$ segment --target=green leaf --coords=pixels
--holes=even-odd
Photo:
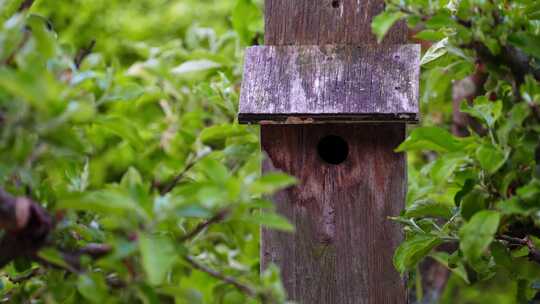
[[[485,192],[475,189],[463,197],[461,205],[461,213],[462,217],[466,220],[470,220],[476,213],[483,210],[487,208],[487,200],[489,197]]]
[[[64,259],[64,258],[61,253],[57,250],[53,248],[47,248],[43,249],[38,252],[38,256],[52,265],[54,265],[68,269],[70,269],[70,267]]]
[[[525,113],[522,114],[529,114],[530,110],[530,105],[537,104],[535,105],[540,105],[540,85],[532,75],[527,75],[525,78],[525,82],[520,88],[520,92],[524,100],[527,104],[523,105]],[[517,116],[522,119],[523,115],[518,115]],[[518,120],[517,123],[522,122]],[[514,106],[513,110],[517,107]]]
[[[486,96],[482,96],[475,99],[473,105],[469,106],[467,102],[463,102],[460,107],[461,112],[470,114],[470,115],[479,119],[486,123],[489,128],[493,128],[497,120],[501,117],[503,104],[501,100],[495,101],[490,101]]]
[[[24,37],[25,15],[23,14],[18,14],[11,16],[6,24],[3,24],[3,18],[0,16],[0,62],[6,62],[7,59],[13,55],[19,46]],[[2,5],[0,5],[0,13],[2,10]]]
[[[18,257],[13,261],[13,265],[16,271],[19,272],[25,272],[30,270],[32,266],[32,260],[26,257]]]
[[[56,41],[55,34],[48,29],[48,20],[41,16],[32,14],[27,17],[27,24],[31,29],[32,34],[36,42],[36,49],[43,58],[52,58],[55,56],[57,46]]]
[[[513,197],[511,198],[497,203],[497,209],[504,215],[514,215],[529,216],[533,213],[538,211],[539,207],[534,203],[531,204],[521,200],[517,197]]]
[[[201,142],[207,145],[217,149],[221,149],[225,147],[226,140],[233,137],[245,135],[247,134],[245,127],[238,125],[225,124],[221,125],[216,125],[205,129],[201,132],[200,137]]]
[[[447,131],[443,129],[435,127],[421,127],[413,130],[410,136],[398,147],[397,152],[409,151],[430,150],[441,152],[453,152],[458,151],[464,148],[465,144]]]
[[[248,221],[256,224],[261,225],[267,228],[287,232],[294,232],[295,229],[293,225],[284,217],[275,213],[270,212],[266,211],[262,211],[252,215],[247,219]]]
[[[197,167],[200,168],[209,179],[217,183],[225,184],[230,177],[228,170],[223,164],[216,160],[209,157],[207,157],[197,163]]]
[[[125,190],[118,188],[109,188],[103,190],[83,193],[85,194],[65,197],[57,203],[58,208],[67,209],[90,211],[105,215],[114,215],[125,216],[131,213],[131,215],[138,215],[147,220],[149,216],[147,213],[132,196],[128,194]]]
[[[438,237],[430,235],[421,234],[417,234],[410,238],[405,241],[399,246],[394,255],[393,262],[396,269],[402,274],[409,270],[415,268],[419,261],[429,254],[433,248],[434,248],[443,242]]]
[[[501,146],[506,146],[513,140],[512,135],[522,130],[523,124],[524,122],[531,113],[531,107],[526,103],[518,103],[512,107],[508,116],[507,119],[503,120],[501,126],[496,130],[498,139]],[[526,101],[530,96],[524,91],[522,86],[521,94]],[[538,95],[538,100],[540,100],[540,95]]]
[[[517,193],[520,199],[521,198],[523,201],[528,202],[535,203],[537,204],[540,197],[540,180],[534,179],[527,184],[517,189]]]
[[[466,272],[465,267],[462,262],[458,262],[458,263],[454,265],[452,260],[454,256],[446,252],[435,252],[430,255],[430,256],[438,262],[447,268],[462,279],[465,283],[470,283]]]
[[[429,175],[432,179],[436,185],[438,185],[449,182],[456,169],[466,162],[467,157],[465,153],[460,152],[458,153],[450,153],[444,156],[437,159],[433,164],[429,173]]]
[[[187,61],[183,63],[179,66],[171,70],[171,72],[176,75],[182,75],[191,73],[202,72],[211,70],[216,69],[221,67],[221,64],[210,60],[204,59],[200,59],[202,60],[197,60]]]
[[[167,274],[171,270],[177,259],[175,247],[171,240],[170,241],[167,237],[142,234],[139,240],[139,247],[141,254],[143,268],[148,278],[149,283],[153,285],[159,285],[164,282]]]
[[[540,36],[536,35],[526,32],[518,32],[512,34],[508,37],[508,41],[513,45],[519,48],[529,55],[533,56],[540,59]]]
[[[134,187],[141,186],[143,183],[143,179],[140,173],[136,168],[132,167],[130,167],[127,171],[122,178],[120,182],[122,186],[129,189]]]
[[[487,249],[493,240],[494,236],[498,229],[501,215],[495,211],[486,210],[476,213],[469,222],[462,226],[459,232],[460,238],[460,248],[467,260],[472,263],[478,261]]]
[[[421,96],[421,103],[426,104],[441,103],[446,101],[447,97],[451,90],[452,86],[452,80],[453,75],[447,71],[444,67],[438,67],[428,68],[423,72],[422,76],[423,86],[423,93]]]
[[[451,11],[443,8],[438,11],[435,15],[430,18],[425,22],[426,28],[431,29],[436,29],[449,28],[453,26],[455,26],[455,22],[453,18],[452,17]]]
[[[437,42],[443,40],[446,36],[445,34],[439,31],[432,30],[428,29],[429,30],[424,30],[418,33],[413,36],[417,39],[427,41]]]
[[[112,91],[112,92],[102,99],[100,103],[104,103],[118,101],[130,101],[135,100],[144,95],[145,89],[139,85],[135,83],[130,83],[126,84],[122,84],[121,86],[116,86]]]
[[[278,190],[294,185],[297,181],[295,178],[283,173],[273,172],[275,173],[270,173],[263,176],[258,179],[251,185],[250,189],[253,194],[271,194]]]
[[[447,219],[451,217],[452,213],[452,209],[450,206],[430,200],[422,200],[414,202],[411,206],[409,206],[406,211],[404,216],[412,218],[431,217],[439,217]]]
[[[226,188],[216,185],[207,185],[209,186],[204,186],[200,188],[196,195],[197,199],[203,207],[210,209],[216,208],[217,206],[221,206],[227,203],[228,199],[226,193]]]
[[[397,10],[397,12],[385,11],[384,12],[376,16],[373,20],[371,25],[372,31],[376,36],[379,43],[384,39],[384,37],[393,25],[400,19],[405,15]]]
[[[123,116],[115,115],[106,117],[102,117],[96,121],[96,124],[102,127],[125,140],[131,144],[136,148],[140,149],[144,149],[144,143],[142,139],[139,134],[139,130],[134,122],[130,121],[127,117]]]
[[[460,207],[465,196],[473,190],[475,185],[475,180],[468,178],[465,182],[461,189],[455,194],[454,198],[454,202],[456,206]]]
[[[198,204],[189,204],[178,207],[174,214],[179,217],[196,218],[209,218],[212,216],[212,212],[202,206]]]
[[[77,289],[84,299],[92,303],[100,304],[104,302],[108,297],[108,288],[103,276],[97,273],[95,274],[88,274],[80,275],[77,281]]]
[[[489,173],[492,174],[498,171],[505,163],[508,157],[509,153],[504,152],[490,144],[484,144],[480,145],[476,151],[476,157],[481,167]]]
[[[17,71],[0,67],[0,89],[4,90],[5,93],[8,93],[15,97],[20,98],[24,101],[29,103],[43,110],[46,104],[42,101],[47,101],[54,96],[55,92],[59,87],[50,79],[48,74],[38,76],[33,73],[25,71]]]
[[[259,8],[254,4],[252,0],[237,0],[234,8],[232,14],[232,21],[233,27],[238,34],[242,42],[247,45],[251,45],[254,37],[257,32],[262,32],[263,26],[261,18],[262,14]]]
[[[432,45],[426,52],[422,58],[420,64],[424,65],[431,62],[436,60],[447,53],[448,38],[445,38],[440,41]]]
[[[493,242],[490,247],[490,250],[496,264],[510,273],[514,272],[513,271],[513,266],[512,258],[509,251],[508,250],[504,245],[499,242]]]

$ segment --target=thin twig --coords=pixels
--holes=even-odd
[[[496,237],[496,239],[500,240],[505,241],[511,244],[516,245],[526,246],[527,245],[527,241],[523,239],[512,237],[504,235],[501,235]]]
[[[92,243],[87,245],[86,246],[73,251],[63,251],[62,254],[63,259],[70,267],[79,271],[82,270],[81,260],[82,256],[87,256],[95,260],[99,259],[107,255],[112,252],[113,248],[109,245],[105,244],[96,244]]]
[[[28,30],[24,30],[24,35],[16,49],[1,63],[4,65],[12,65],[14,62],[16,58],[17,53],[23,48],[30,39],[31,35],[31,34]]]
[[[16,277],[10,278],[9,279],[12,283],[17,284],[19,284],[29,280],[39,275],[41,275],[45,272],[44,271],[42,268],[38,267],[33,269],[27,273]]]
[[[84,273],[82,271],[73,265],[71,265],[69,261],[62,260],[66,263],[62,264],[58,263],[52,263],[44,259],[37,255],[35,255],[33,259],[42,265],[49,268],[66,271],[68,273],[69,273],[77,275]]]
[[[63,264],[56,263],[52,263],[44,259],[37,255],[33,256],[33,259],[48,267],[63,270],[75,274],[80,274],[85,272],[81,264],[81,259],[84,255],[96,260],[103,257],[112,252],[112,247],[108,245],[104,244],[88,244],[88,245],[77,250],[73,251],[65,251],[59,250],[62,258]]]
[[[24,0],[19,7],[18,11],[21,12],[25,11],[31,8],[34,3],[35,0]]]
[[[210,226],[217,223],[222,222],[226,218],[230,211],[229,209],[224,209],[214,216],[208,220],[203,222],[198,225],[191,231],[184,235],[179,238],[178,239],[179,242],[184,242],[190,240],[194,238]]]
[[[172,181],[171,181],[165,185],[163,187],[160,192],[161,195],[164,195],[170,192],[178,185],[180,181],[182,181],[187,173],[196,165],[198,159],[196,158],[195,158],[189,162],[179,174],[174,177]]]
[[[242,283],[238,281],[234,278],[212,269],[200,263],[195,260],[190,256],[185,256],[185,260],[194,268],[207,274],[217,279],[234,287],[241,292],[255,299],[258,295],[258,292],[252,287]]]
[[[76,56],[74,60],[75,64],[78,70],[79,69],[82,63],[87,56],[91,54],[96,44],[96,40],[94,39],[93,39],[88,46],[81,49],[79,51]]]
[[[501,235],[496,237],[496,239],[501,240],[513,245],[525,246],[529,249],[529,253],[528,257],[530,260],[540,264],[540,250],[538,250],[532,241],[529,237],[525,237],[524,239],[517,238],[504,235]]]

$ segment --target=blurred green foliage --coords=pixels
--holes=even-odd
[[[22,1],[2,0],[1,4],[0,55],[0,186],[15,195],[25,196],[43,204],[54,217],[55,228],[44,249],[37,253],[38,258],[22,257],[0,271],[0,303],[201,303],[284,303],[285,297],[276,268],[259,273],[258,238],[259,225],[291,232],[291,224],[272,212],[272,205],[261,197],[296,182],[284,174],[260,175],[260,157],[257,128],[238,125],[235,121],[243,50],[262,30],[260,4],[249,1],[211,1],[189,0],[167,1],[37,1],[30,10],[17,11]],[[111,246],[110,253],[96,259],[84,254],[74,263],[67,255],[96,244]],[[252,17],[235,22],[234,15]]]
[[[261,15],[260,9],[253,12],[253,6],[260,7],[260,1],[248,1],[237,9],[238,1],[194,0],[173,1],[165,0],[134,0],[120,1],[98,0],[91,1],[85,0],[80,0],[57,2],[39,0],[34,4],[33,11],[48,18],[56,31],[60,33],[60,41],[68,43],[72,47],[79,49],[86,46],[91,40],[97,40],[96,50],[107,55],[111,59],[117,60],[129,64],[133,60],[140,59],[141,54],[139,48],[142,45],[158,46],[171,40],[181,40],[184,45],[189,48],[198,48],[201,42],[208,46],[209,41],[237,34],[231,32],[233,20],[231,16],[236,10],[240,14],[245,14],[243,7],[248,6],[256,17]],[[253,36],[253,31],[262,31],[261,18],[260,18],[242,28],[238,28],[239,35],[243,38],[247,35]],[[205,41],[199,41],[203,36]]]

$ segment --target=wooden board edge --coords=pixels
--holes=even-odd
[[[382,113],[362,114],[299,114],[295,113],[287,114],[265,114],[243,113],[238,113],[238,122],[241,124],[258,124],[262,125],[267,124],[316,124],[339,123],[393,123],[416,124],[420,123],[420,116],[416,113],[392,113],[386,114]]]

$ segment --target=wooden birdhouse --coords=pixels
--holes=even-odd
[[[389,220],[388,216],[397,216],[404,206],[406,190],[406,161],[404,155],[394,151],[405,138],[406,124],[418,122],[418,102],[420,46],[408,44],[375,44],[368,29],[363,29],[364,36],[353,33],[345,25],[368,23],[362,12],[381,10],[382,6],[371,7],[376,1],[345,1],[299,0],[295,1],[275,0],[266,2],[266,45],[249,48],[246,53],[244,80],[242,86],[239,115],[240,123],[261,124],[261,145],[267,157],[263,165],[263,171],[282,171],[296,177],[300,184],[275,195],[273,199],[279,212],[290,220],[296,227],[295,233],[284,233],[262,229],[261,268],[273,263],[280,266],[284,284],[290,298],[300,303],[406,303],[405,283],[393,266],[391,256],[403,237],[399,225]],[[391,34],[393,42],[405,42],[405,31]]]

